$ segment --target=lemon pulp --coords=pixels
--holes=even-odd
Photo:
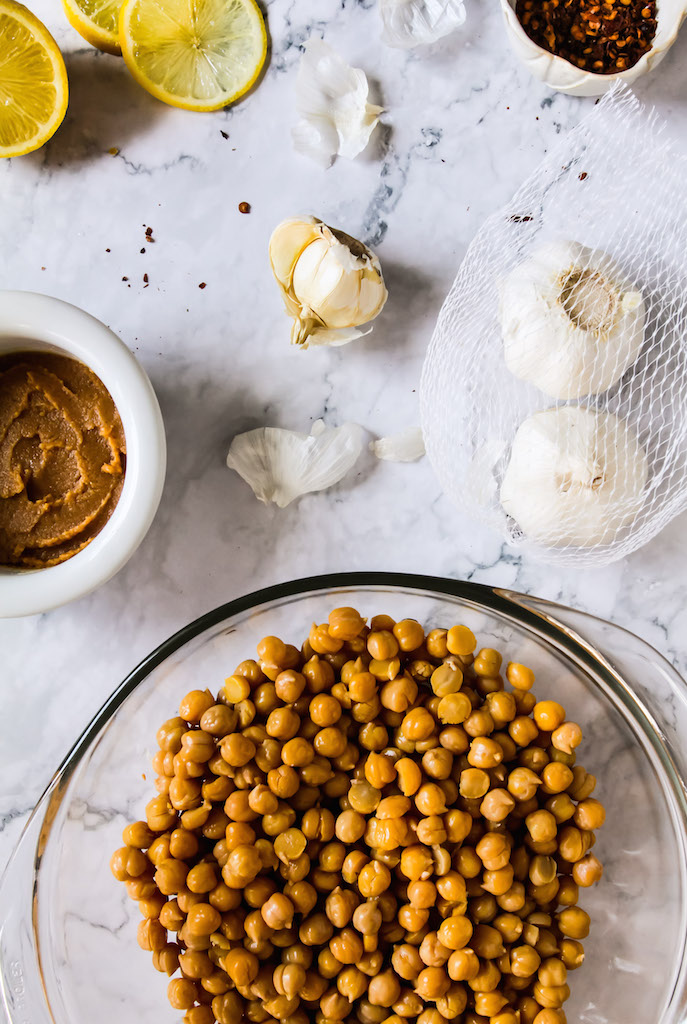
[[[193,110],[214,110],[231,103],[247,92],[256,80],[264,64],[267,48],[266,32],[262,15],[254,0],[125,0],[120,17],[120,39],[124,58],[131,72],[141,85],[163,102]]]
[[[24,6],[11,0],[0,0],[0,156],[7,157],[22,155],[38,148],[51,138],[64,118],[68,100],[68,87],[65,65],[57,44],[45,26]]]

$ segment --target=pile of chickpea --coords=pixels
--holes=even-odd
[[[602,804],[591,796],[596,780],[574,761],[583,733],[555,700],[535,701],[532,670],[515,662],[505,667],[496,649],[476,650],[475,635],[463,625],[426,632],[416,620],[375,616],[368,625],[354,608],[341,607],[312,629],[301,650],[270,635],[258,643],[258,659],[241,662],[216,699],[209,691],[192,690],[156,735],[160,749],[153,759],[158,793],[146,807],[146,819],[127,826],[110,866],[143,912],[137,938],[157,969],[170,975],[168,998],[187,1024],[353,1024],[447,1024],[566,1024],[567,974],[582,964],[590,917],[577,905],[579,888],[595,884],[603,870],[591,849],[605,816]]]

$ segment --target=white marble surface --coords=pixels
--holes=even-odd
[[[121,61],[88,49],[49,0],[31,0],[65,50],[72,92],[68,120],[44,151],[0,165],[2,208],[0,279],[4,287],[43,291],[77,303],[109,324],[141,358],[159,394],[168,434],[170,468],[159,514],[143,546],[127,568],[96,594],[48,615],[0,623],[0,683],[3,713],[0,753],[0,865],[5,861],[33,804],[82,727],[127,672],[155,645],[195,616],[225,600],[287,578],[338,570],[383,569],[443,574],[541,594],[611,618],[647,638],[684,670],[687,549],[684,517],[629,560],[598,571],[554,570],[519,558],[491,534],[459,519],[441,493],[426,460],[411,466],[363,462],[340,486],[281,511],[258,504],[245,484],[223,464],[229,441],[237,431],[268,423],[306,430],[318,416],[333,424],[352,418],[379,435],[418,421],[417,388],[422,358],[438,310],[470,239],[485,216],[506,199],[544,153],[594,102],[551,94],[510,57],[495,0],[469,0],[465,29],[427,51],[407,54],[381,46],[375,0],[272,0],[266,4],[273,49],[271,64],[259,89],[233,111],[201,116],[163,107],[132,83]],[[391,298],[371,337],[344,349],[295,352],[265,254],[269,234],[281,217],[310,212],[372,243],[382,258]],[[371,77],[376,98],[389,108],[369,150],[353,164],[342,160],[326,173],[292,151],[293,83],[301,44],[312,33],[319,34]],[[676,135],[687,133],[687,36],[685,32],[658,71],[635,90],[668,118]],[[237,212],[240,201],[251,202],[250,216]],[[154,245],[144,240],[147,225],[154,227]]]

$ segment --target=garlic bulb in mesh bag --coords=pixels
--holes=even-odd
[[[574,406],[564,406],[536,413],[525,420],[516,433],[500,492],[501,504],[527,539],[551,546],[571,545],[586,546],[611,543],[633,519],[643,503],[648,471],[646,455],[634,434],[624,421],[612,414]]]
[[[645,307],[641,293],[629,284],[611,257],[602,251],[590,249],[572,241],[556,241],[541,245],[509,273],[502,285],[499,314],[502,330],[506,365],[517,378],[531,382],[551,398],[568,399],[604,392],[617,382],[638,357],[644,339]]]
[[[379,261],[375,254],[362,243],[341,231],[331,228],[318,219],[311,217],[284,220],[273,232],[269,245],[269,254],[273,272],[280,287],[287,312],[294,320],[291,335],[292,343],[306,347],[309,343],[323,345],[341,345],[364,335],[358,328],[376,317],[386,302],[387,294]]]

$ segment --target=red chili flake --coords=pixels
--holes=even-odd
[[[148,287],[149,285],[148,273],[144,273],[143,278],[144,283],[144,287]]]
[[[528,215],[511,215],[509,219],[515,223],[526,223],[532,221],[532,216]]]
[[[123,276],[121,280],[125,282],[129,280],[127,276]]]
[[[206,282],[202,282],[197,286],[201,289],[204,289],[206,286]]]
[[[588,176],[587,172],[583,172],[578,175],[580,181],[584,181]]]
[[[528,36],[540,47],[561,57],[577,67],[599,74],[613,74],[631,67],[652,48],[656,31],[656,16],[657,0],[594,0],[565,0],[564,4],[556,0],[516,0],[516,14]]]
[[[145,233],[148,238],[153,234],[153,229],[149,225],[146,229]]]
[[[143,254],[146,252],[145,246],[140,249],[140,253]]]
[[[243,214],[249,214],[251,211],[251,207],[250,203],[244,201],[239,203],[238,208],[239,212]]]
[[[105,252],[110,253],[110,248],[106,248]]]

